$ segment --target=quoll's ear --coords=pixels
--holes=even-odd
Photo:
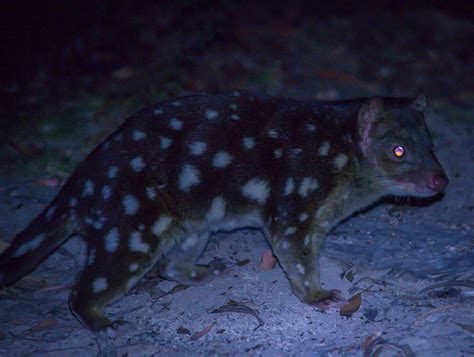
[[[412,103],[412,107],[416,110],[422,112],[423,112],[426,106],[427,100],[426,95],[423,93],[422,93],[417,96],[417,97]]]
[[[374,124],[381,116],[383,112],[383,104],[382,99],[378,98],[373,98],[363,105],[359,111],[358,116],[358,129],[361,142],[360,141],[361,148],[364,154],[368,154],[370,150],[371,142],[370,136],[370,132]]]

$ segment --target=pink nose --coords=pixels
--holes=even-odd
[[[439,192],[444,190],[447,186],[449,182],[449,179],[443,174],[435,174],[429,178],[428,181],[428,186],[435,191]]]

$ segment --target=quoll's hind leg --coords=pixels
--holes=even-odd
[[[73,313],[86,327],[95,332],[106,330],[111,337],[123,326],[125,321],[112,321],[103,314],[103,309],[108,305],[121,297],[134,287],[141,278],[153,265],[153,258],[149,253],[149,246],[145,241],[140,241],[142,252],[130,252],[130,247],[126,246],[111,253],[104,250],[97,252],[96,248],[89,250],[86,265],[71,293],[69,301],[70,308]],[[136,244],[135,248],[140,247]]]
[[[316,233],[304,235],[297,231],[294,232],[287,230],[286,237],[275,242],[272,242],[272,248],[287,276],[292,286],[295,295],[303,302],[324,310],[333,307],[340,307],[345,301],[337,290],[325,290],[321,287],[319,265],[319,251],[324,239],[324,235]]]
[[[211,280],[214,276],[219,275],[228,270],[223,261],[219,259],[214,260],[208,264],[195,264],[206,247],[210,236],[208,232],[204,233],[193,233],[186,236],[181,243],[177,245],[166,254],[160,261],[158,267],[160,275],[167,279],[172,280],[187,285],[201,285]]]

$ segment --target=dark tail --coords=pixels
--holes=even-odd
[[[70,217],[68,207],[66,202],[57,203],[58,197],[29,225],[15,237],[11,244],[0,256],[0,288],[11,284],[15,282],[32,271],[35,267],[45,259],[71,236],[75,230],[73,219]]]

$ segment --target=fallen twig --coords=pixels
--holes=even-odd
[[[459,286],[463,287],[474,288],[474,280],[466,279],[457,279],[457,276],[452,279],[447,281],[434,284],[427,287],[423,289],[418,293],[420,294],[435,289],[443,287],[450,287]]]
[[[450,305],[443,306],[436,308],[435,308],[428,312],[420,316],[415,320],[413,324],[414,326],[418,326],[421,322],[421,321],[434,314],[461,307],[465,307],[465,305],[459,304],[452,304]]]

